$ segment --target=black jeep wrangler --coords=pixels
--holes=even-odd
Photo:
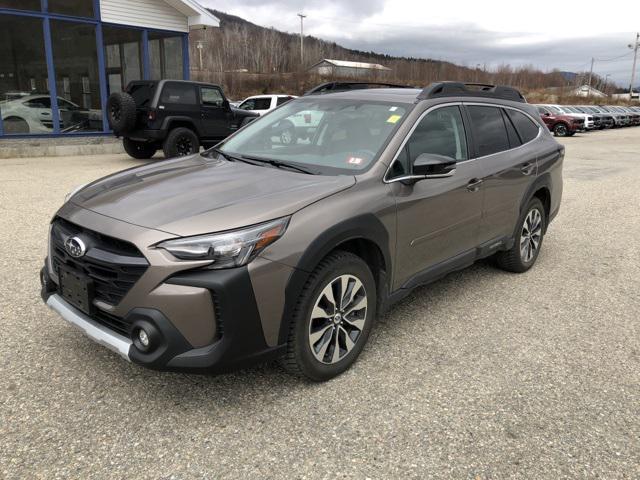
[[[116,136],[123,137],[124,150],[131,156],[138,159],[149,159],[162,147],[166,158],[188,155],[198,152],[201,145],[205,147],[214,145],[258,116],[257,114],[233,108],[225,97],[220,86],[189,81],[161,80],[159,81],[134,81],[129,84],[125,92],[112,93],[107,102],[107,114],[109,125]]]

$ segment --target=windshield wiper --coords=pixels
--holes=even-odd
[[[255,163],[247,160],[241,157],[237,156],[230,155],[229,153],[224,152],[220,149],[215,147],[208,151],[214,152],[228,161],[233,162],[239,161],[245,163],[253,165],[255,165]]]
[[[299,172],[310,175],[315,175],[318,173],[306,168],[290,163],[281,161],[279,160],[242,155],[241,158],[249,161],[263,163],[268,164],[277,168],[288,168]]]

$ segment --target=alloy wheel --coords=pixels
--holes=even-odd
[[[193,153],[193,145],[191,139],[185,136],[183,137],[179,137],[176,142],[176,149],[179,156],[185,156]]]
[[[542,216],[540,212],[537,208],[533,208],[527,215],[523,224],[520,242],[520,253],[522,261],[527,264],[531,262],[534,258],[539,249],[542,237]]]
[[[332,280],[321,292],[316,300],[311,315],[308,339],[311,350],[315,358],[323,364],[335,364],[342,360],[352,351],[359,339],[365,326],[367,315],[367,293],[362,281],[353,275],[345,274]]]

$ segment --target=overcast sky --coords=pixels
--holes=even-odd
[[[479,64],[491,68],[503,63],[515,65],[533,65],[544,70],[556,68],[569,71],[589,70],[591,56],[596,58],[594,71],[603,76],[608,73],[620,85],[629,85],[633,52],[626,46],[634,41],[636,31],[640,29],[640,6],[633,0],[598,2],[597,8],[584,1],[532,2],[459,0],[455,1],[411,0],[199,0],[203,5],[239,16],[259,25],[299,33],[298,12],[306,14],[305,33],[336,42],[347,47],[401,56],[411,56],[446,60],[473,67]],[[625,57],[614,61],[603,61],[620,56]]]

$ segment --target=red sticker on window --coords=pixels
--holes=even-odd
[[[348,163],[354,165],[360,165],[364,161],[362,158],[356,157],[351,157],[348,159]]]

